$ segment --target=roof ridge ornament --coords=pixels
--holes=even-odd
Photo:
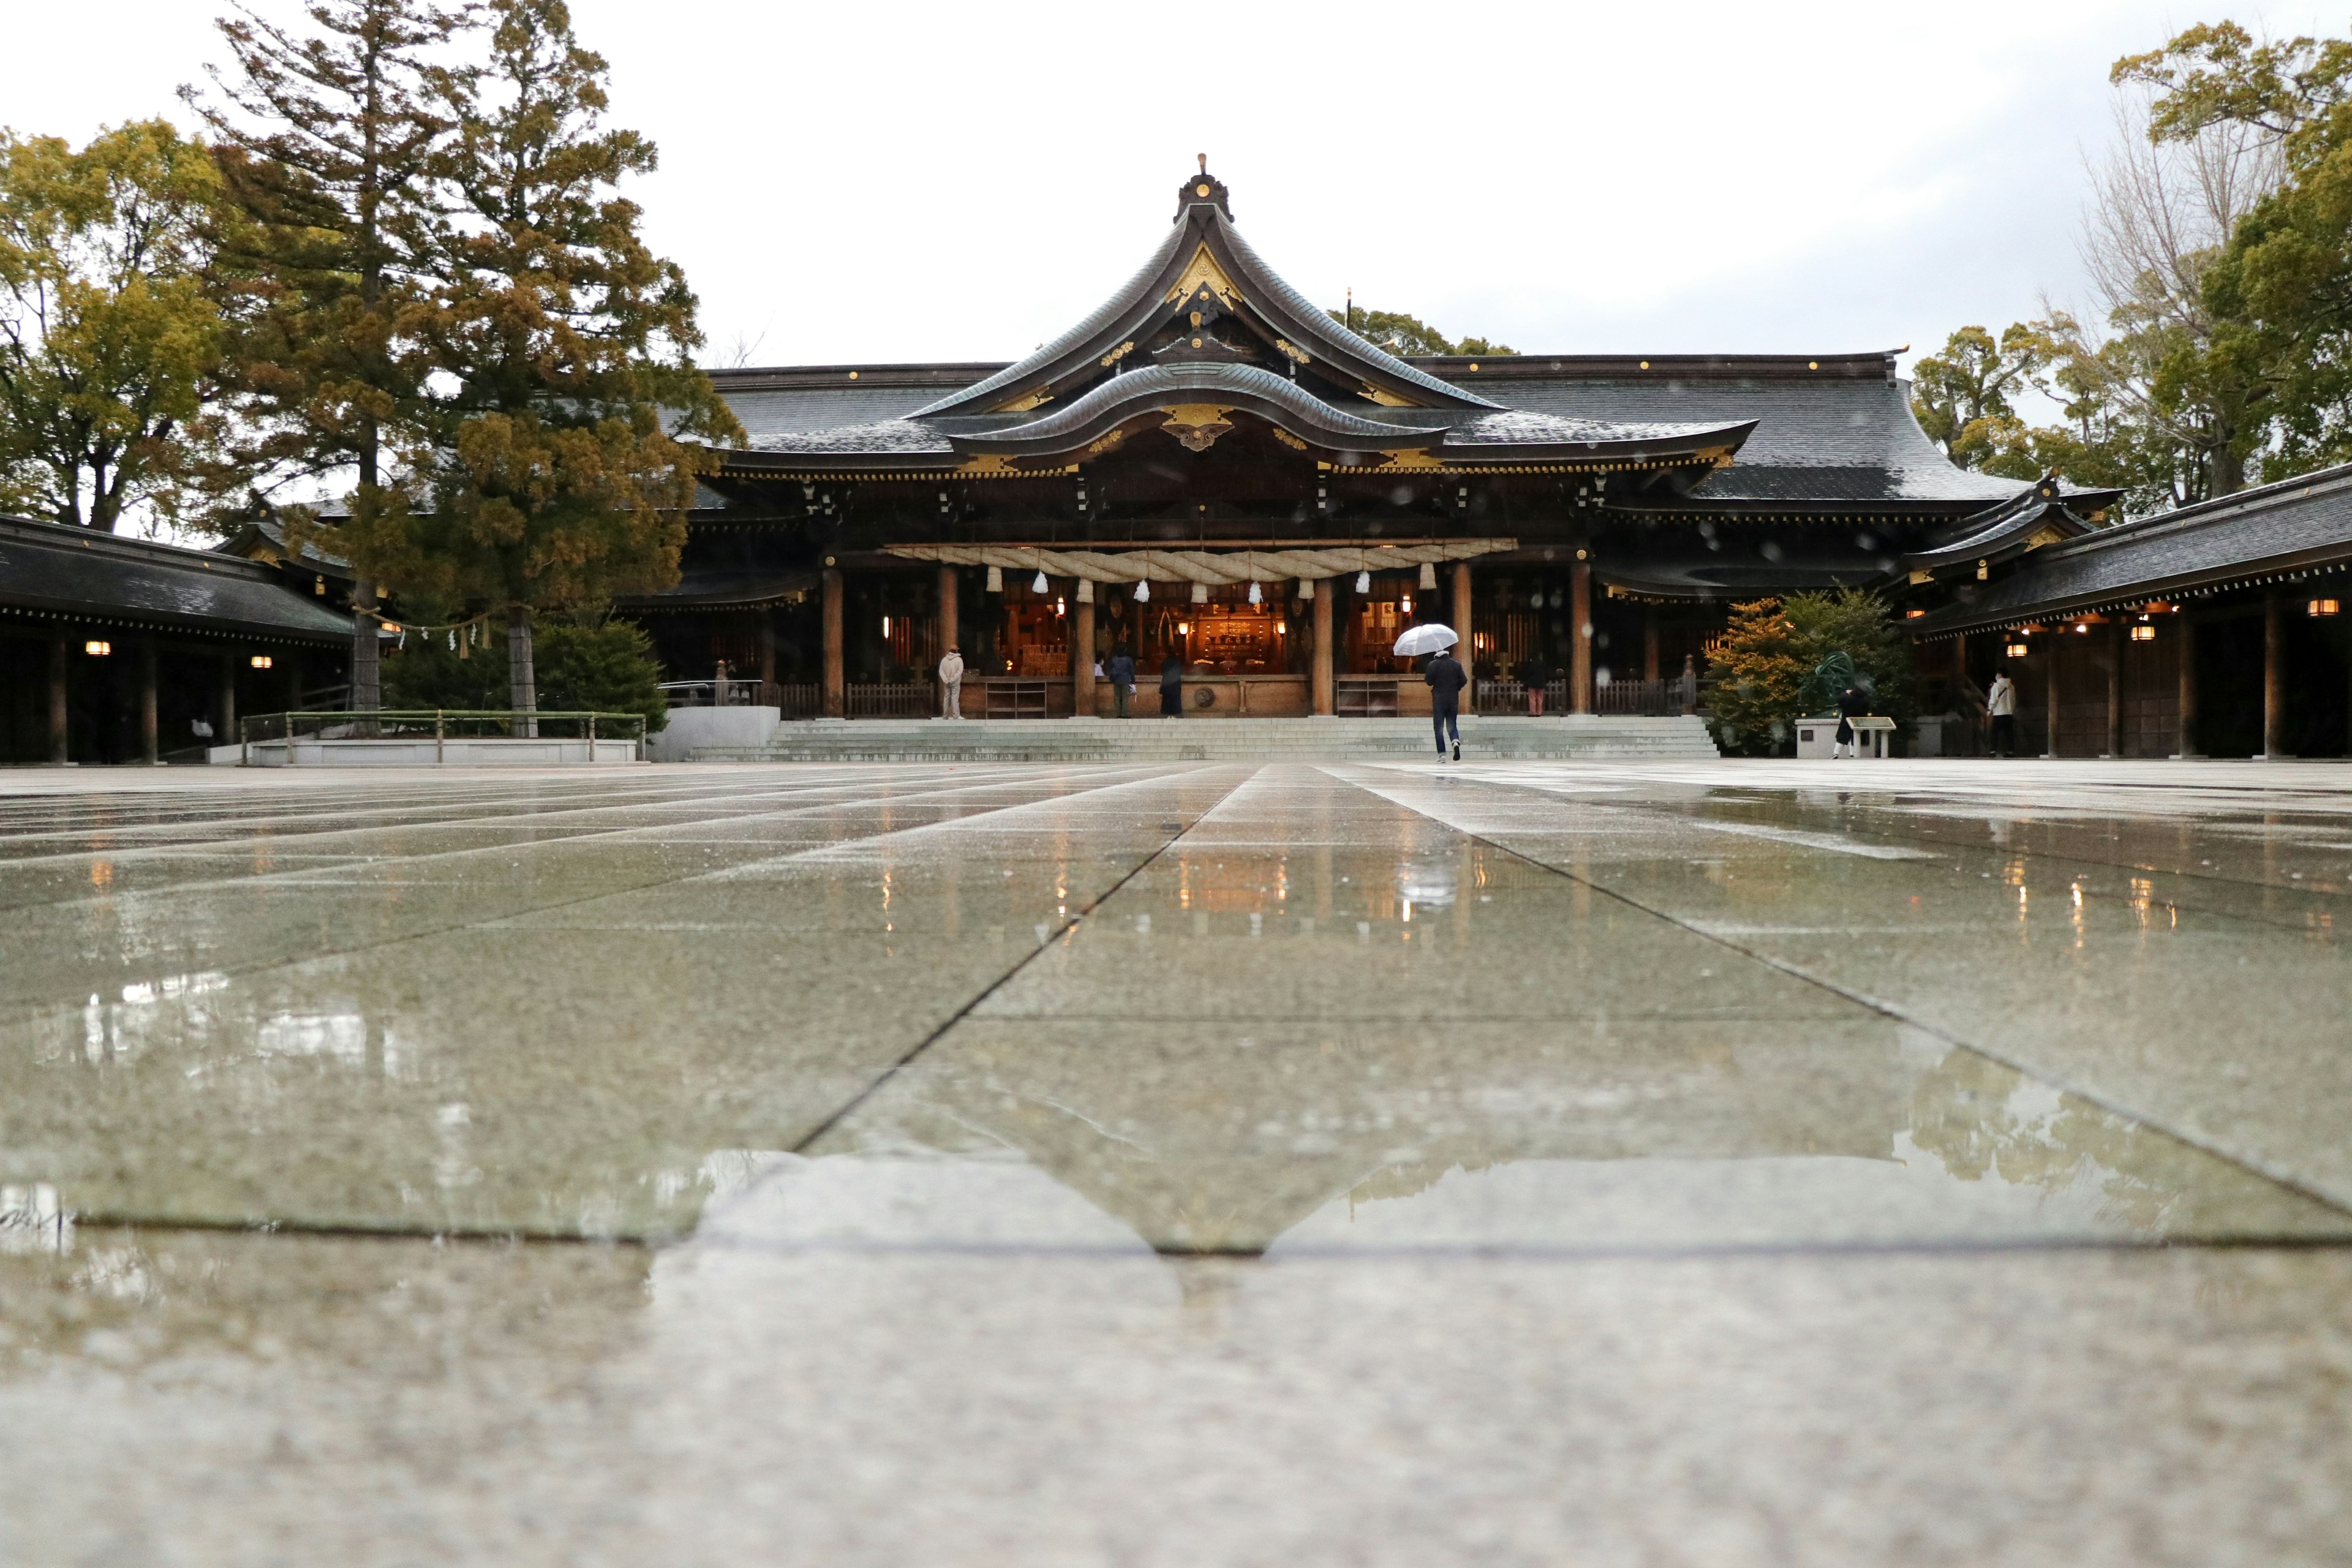
[[[1233,221],[1228,188],[1223,182],[1209,174],[1207,169],[1207,153],[1197,153],[1200,167],[1198,176],[1187,179],[1180,187],[1178,207],[1172,222],[1182,224],[1192,207],[1202,205],[1214,206],[1229,224]]]

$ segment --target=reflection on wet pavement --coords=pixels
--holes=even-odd
[[[1890,770],[1886,788],[1833,790],[1777,767],[1249,766],[671,769],[393,786],[329,775],[257,797],[201,788],[0,800],[0,1475],[37,1429],[75,1455],[138,1455],[142,1489],[112,1517],[46,1510],[49,1559],[629,1561],[1160,1560],[1186,1491],[1137,1503],[1138,1478],[1192,1468],[1268,1525],[1206,1556],[1269,1562],[1265,1543],[1348,1539],[1350,1557],[1652,1561],[1692,1539],[1611,1511],[1650,1495],[1705,1516],[1725,1562],[1789,1561],[1766,1456],[1729,1444],[1759,1397],[1826,1433],[1937,1431],[1979,1468],[1989,1536],[1856,1528],[1851,1560],[1990,1561],[2050,1522],[2024,1473],[1981,1442],[2020,1396],[2002,1363],[2092,1403],[2093,1444],[2034,1461],[2099,1494],[2101,1441],[2177,1463],[2200,1521],[2074,1538],[2074,1563],[2158,1529],[2147,1560],[2199,1561],[2225,1521],[2282,1560],[2318,1560],[2341,1531],[2250,1477],[2341,1478],[2310,1448],[2352,1378],[2342,1243],[2352,1242],[2352,1077],[2336,917],[2352,883],[2352,784],[2308,768],[2261,789],[2208,772],[2168,794],[2133,773]],[[1338,1470],[1316,1407],[1400,1427]],[[2138,1382],[2171,1362],[2214,1388],[2197,1408],[2149,1405]],[[1532,1500],[1562,1471],[1594,1489],[1585,1535]],[[1813,1458],[1897,1513],[1927,1480],[1865,1479],[1831,1448]],[[1385,1504],[1472,1489],[1509,1539],[1467,1531],[1462,1509]],[[945,1513],[887,1504],[917,1477],[945,1477]],[[183,1538],[165,1526],[217,1474],[237,1476]],[[1814,1371],[1779,1382],[1708,1345]],[[1358,1501],[1344,1521],[1297,1495],[1318,1484]],[[772,1431],[780,1411],[823,1439],[824,1458]],[[415,1531],[402,1557],[363,1526],[399,1517]],[[37,1495],[12,1475],[0,1519]],[[1601,1458],[1631,1441],[1658,1469]]]

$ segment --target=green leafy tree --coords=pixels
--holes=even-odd
[[[667,703],[657,687],[662,674],[649,638],[636,625],[608,619],[598,626],[553,621],[540,630],[534,642],[539,679],[546,707],[560,710],[637,713],[646,718],[648,732],[660,731],[667,721]]]
[[[1715,677],[1710,723],[1718,744],[1734,754],[1775,755],[1788,742],[1794,720],[1833,706],[1837,692],[1823,690],[1819,672],[1833,655],[1844,656],[1871,696],[1873,710],[1907,725],[1916,713],[1916,675],[1908,641],[1899,633],[1885,602],[1865,590],[1845,589],[1734,605],[1726,636],[1710,656]]]
[[[492,0],[488,62],[446,76],[444,103],[455,131],[436,168],[451,209],[432,237],[433,289],[404,313],[401,327],[446,384],[416,427],[408,494],[356,503],[341,543],[359,569],[426,605],[505,612],[512,707],[537,708],[533,611],[593,614],[618,594],[655,592],[674,583],[696,479],[717,463],[705,440],[740,438],[740,430],[689,355],[699,342],[695,300],[677,267],[651,254],[638,233],[641,210],[614,189],[624,177],[655,168],[656,148],[635,132],[604,128],[605,61],[577,43],[562,0]]]
[[[2031,326],[2016,322],[1996,338],[1982,326],[1965,326],[1950,334],[1940,354],[1923,356],[1913,368],[1913,413],[1927,434],[1940,444],[1957,466],[2028,479],[2042,477],[2027,450],[2031,444],[2011,401],[2012,395],[2035,389],[2037,375],[2050,360],[2048,339]]]
[[[2231,130],[2274,144],[2284,162],[2284,180],[2236,227],[2205,280],[2205,302],[2240,326],[2223,346],[2243,373],[2266,378],[2275,446],[2264,455],[2264,470],[2273,478],[2352,457],[2352,41],[2305,37],[2260,44],[2233,23],[2189,28],[2159,51],[2120,62],[2116,69],[2158,90],[2153,134],[2181,142]]]
[[[642,714],[651,733],[667,725],[667,705],[658,689],[661,672],[646,634],[634,625],[614,619],[590,625],[553,619],[535,630],[534,653],[543,705],[547,710]],[[430,632],[415,634],[385,663],[383,677],[384,703],[393,709],[505,710],[509,700],[505,636],[492,627],[480,644],[467,647],[462,658],[449,636]]]
[[[220,181],[207,151],[160,120],[106,129],[78,151],[62,139],[0,133],[0,505],[113,531],[132,509],[143,506],[166,521],[180,517],[205,469],[212,434],[205,414],[207,389],[223,339],[223,312],[208,280],[210,220]]]
[[[1330,309],[1328,313],[1385,352],[1400,357],[1470,354],[1507,356],[1518,351],[1484,338],[1465,338],[1457,343],[1413,316],[1401,312],[1375,310],[1351,307]]]

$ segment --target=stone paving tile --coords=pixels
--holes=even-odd
[[[1684,829],[1666,813],[1648,814],[1627,843],[1601,835],[1524,830],[1549,815],[1496,782],[1443,788],[1402,779],[1374,788],[1772,963],[1888,1006],[1906,1017],[2340,1203],[2352,1203],[2352,1156],[2339,1132],[2352,1116],[2352,1057],[2343,1050],[2352,970],[2327,907],[2294,909],[2284,900],[2336,901],[2326,895],[2264,889],[2274,919],[2252,919],[2163,901],[2155,884],[2097,887],[2074,863],[2011,853],[1997,878],[1965,858],[1926,867]],[[1624,818],[1622,795],[1587,816]]]
[[[870,813],[871,853],[971,884],[946,910],[956,930],[898,931],[863,862],[801,863],[798,873],[738,880],[674,874],[708,866],[714,845],[650,846],[630,838],[565,847],[551,873],[504,889],[474,854],[383,863],[343,875],[318,922],[351,946],[303,963],[200,969],[119,987],[0,1026],[0,1180],[54,1185],[79,1210],[152,1220],[631,1236],[675,1232],[689,1224],[730,1150],[791,1148],[1143,861],[1224,788],[1210,774],[1125,783],[1126,826],[1087,837],[1123,850],[1041,862],[1006,879],[993,852],[965,853],[1000,816],[1056,823],[1064,804],[1048,796],[932,827],[888,828],[924,812]],[[592,893],[602,879],[640,882],[661,871],[667,910],[759,910],[756,942],[719,940],[677,922],[663,930],[635,903],[574,896],[577,923],[527,927],[485,923],[520,897]],[[284,934],[257,914],[250,887],[223,893],[219,919],[249,938]],[[387,905],[436,930],[401,941]],[[356,939],[345,910],[378,916]],[[264,906],[284,911],[285,883]]]
[[[979,1163],[1023,1160],[1164,1251],[1317,1252],[1405,1248],[1625,1248],[2274,1237],[2352,1238],[2352,1216],[1922,1032],[1870,1015],[1836,1020],[1357,1023],[964,1020],[809,1150],[819,1160],[783,1166],[757,1190],[776,1230],[814,1224],[827,1239],[949,1246],[982,1233],[997,1243],[1067,1244],[1061,1194],[1025,1221]],[[898,1195],[881,1229],[865,1236],[838,1217],[875,1206],[843,1198],[838,1157],[866,1163]]]
[[[2331,925],[2352,774],[2319,768],[1889,765],[1866,791],[1781,763],[1507,767],[679,768],[486,780],[137,775],[94,801],[40,773],[0,802],[0,889],[119,856],[121,887],[59,896],[0,931],[0,1549],[38,1562],[931,1563],[2320,1563],[2345,1558],[2352,1252],[2334,1175],[2345,1069],[2322,1029],[2347,995]],[[105,1217],[650,1237],[652,1246],[110,1228]],[[246,870],[254,845],[299,857],[303,842],[385,847],[377,861]],[[80,847],[9,861],[11,829]],[[219,858],[237,874],[165,886],[173,868]],[[512,842],[396,858],[480,831]]]
[[[871,1254],[699,1243],[664,1251],[89,1231],[61,1256],[0,1257],[0,1510],[26,1563],[719,1564],[776,1560],[847,1564],[1675,1563],[2046,1568],[2341,1562],[2352,1451],[2344,1439],[2352,1378],[2352,1260],[2344,1253],[2168,1250],[1547,1260],[1506,1256],[1246,1262],[1055,1255]]]

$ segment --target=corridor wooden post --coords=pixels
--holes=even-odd
[[[2122,690],[2123,668],[2127,646],[2124,625],[2119,621],[2110,621],[2105,637],[2109,660],[2106,675],[2106,727],[2105,754],[2109,757],[2120,757],[2123,753],[2124,720]]]
[[[1337,579],[1328,579],[1315,584],[1312,616],[1313,658],[1311,682],[1311,711],[1318,716],[1331,716],[1335,711],[1335,651],[1333,647],[1333,598],[1337,591]]]
[[[948,649],[961,647],[959,583],[957,568],[944,563],[939,567],[937,575],[939,605],[938,613],[939,640],[938,656],[943,658]]]
[[[1660,662],[1660,633],[1654,607],[1644,606],[1643,614],[1643,680],[1654,684],[1661,678]]]
[[[237,713],[236,675],[238,656],[233,651],[223,655],[218,680],[216,729],[214,744],[233,744],[236,739]]]
[[[154,765],[159,760],[158,677],[156,647],[152,637],[142,637],[139,642],[140,708],[141,754],[143,763]]]
[[[49,759],[55,765],[68,763],[69,721],[68,688],[69,646],[66,635],[61,633],[52,637],[49,649],[48,698]]]
[[[1468,561],[1459,561],[1453,564],[1450,610],[1454,619],[1454,629],[1460,639],[1459,651],[1469,683],[1463,693],[1460,711],[1465,714],[1476,712],[1476,647],[1474,632],[1472,570]]]
[[[2196,682],[2194,626],[2185,612],[2176,612],[2172,619],[2177,630],[2178,736],[2177,757],[2190,760],[2202,755],[2196,748],[2198,694]]]
[[[838,569],[827,567],[821,574],[822,667],[821,715],[830,719],[845,718],[845,683],[844,645],[845,623],[843,574]]]
[[[2263,604],[2264,659],[2263,669],[2263,754],[2266,759],[2288,756],[2284,745],[2285,717],[2285,665],[2284,599],[2276,590],[2265,594]]]
[[[2061,706],[2059,638],[2054,635],[2042,640],[2042,657],[2045,663],[2045,756],[2054,760],[2060,755]]]
[[[764,606],[758,613],[758,644],[760,691],[757,705],[772,705],[780,700],[776,687],[776,654],[774,610]]]
[[[1591,578],[1590,563],[1580,560],[1571,569],[1570,610],[1571,653],[1570,710],[1572,714],[1591,714],[1594,709],[1592,678],[1593,674]]]
[[[1093,672],[1095,661],[1095,607],[1089,586],[1087,596],[1071,605],[1070,658],[1073,685],[1073,717],[1095,716],[1096,687]]]

